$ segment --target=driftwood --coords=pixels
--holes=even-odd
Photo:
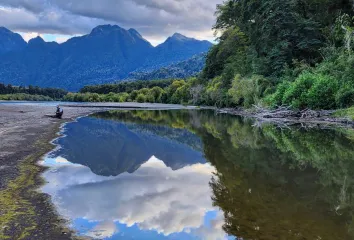
[[[287,127],[293,125],[300,125],[305,127],[305,125],[309,125],[313,127],[322,124],[336,124],[354,127],[354,122],[348,119],[342,118],[336,118],[331,115],[335,112],[332,110],[313,110],[309,109],[299,110],[293,110],[287,106],[280,106],[275,109],[268,109],[258,106],[254,105],[252,110],[245,110],[241,108],[235,109],[219,109],[215,111],[218,113],[226,113],[230,114],[243,116],[247,117],[256,118],[256,122],[255,125],[259,125],[266,122],[270,122],[280,126]]]
[[[281,106],[273,110],[262,108],[258,106],[254,106],[255,110],[254,114],[262,118],[290,118],[305,119],[309,119],[325,117],[330,117],[331,115],[334,111],[324,110],[316,110],[306,109],[299,111],[293,110],[289,107],[285,106]]]

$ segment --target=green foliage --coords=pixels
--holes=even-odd
[[[279,85],[276,92],[271,96],[267,98],[267,102],[272,106],[281,105],[288,105],[298,109],[308,108],[317,109],[331,109],[336,107],[336,93],[338,89],[338,82],[331,76],[308,72],[304,72],[293,82],[285,82]]]
[[[18,86],[13,86],[9,84],[7,85],[0,83],[0,94],[25,94],[25,95],[16,95],[19,98],[20,98],[20,96],[24,97],[26,95],[26,99],[17,99],[20,100],[26,100],[31,98],[27,96],[28,95],[39,95],[49,97],[46,99],[52,99],[59,100],[63,98],[67,93],[67,91],[65,90],[54,88],[42,88],[35,86],[24,87],[22,86],[16,87]]]
[[[146,102],[146,96],[144,94],[140,93],[139,93],[137,97],[137,102],[142,103]]]
[[[353,121],[354,121],[354,107],[349,107],[351,108],[337,110],[334,114],[335,117],[342,117],[347,118]]]
[[[309,63],[315,63],[319,58],[318,49],[324,44],[321,40],[321,24],[306,16],[312,13],[312,9],[299,8],[296,1],[287,0],[280,2],[276,0],[268,0],[254,1],[240,0],[238,1],[230,0],[219,6],[216,13],[218,19],[213,29],[220,31],[228,30],[237,27],[247,36],[249,43],[249,47],[252,51],[251,60],[254,64],[252,71],[254,73],[268,76],[273,75],[279,75],[285,65],[291,65],[294,59],[303,60]],[[236,40],[232,41],[236,44]]]
[[[217,76],[219,77],[215,77],[212,81],[210,81],[206,87],[205,96],[205,102],[209,105],[213,105],[217,107],[227,106],[228,105],[228,101],[227,88],[223,88],[222,83],[222,76]]]
[[[288,89],[284,92],[284,94],[282,98],[282,104],[286,105],[290,105],[294,107],[295,108],[305,108],[307,107],[308,97],[308,92],[309,90],[312,86],[314,82],[316,77],[314,74],[308,72],[304,72],[306,73],[301,74],[294,82],[290,84]]]
[[[162,95],[164,94],[164,90],[162,88],[158,87],[153,87],[151,90],[150,88],[147,94],[147,98],[148,102],[155,103],[155,102],[157,103],[161,103],[162,101]]]
[[[25,101],[53,101],[53,99],[47,96],[39,95],[34,95],[22,93],[16,93],[14,94],[0,94],[0,100],[8,100]]]
[[[248,78],[242,78],[241,75],[236,75],[232,82],[232,87],[227,91],[232,100],[234,104],[238,105],[242,105],[246,107],[250,107],[254,104],[258,103],[262,97],[266,89],[270,86],[270,82],[262,76],[255,75]]]
[[[116,93],[120,93],[125,92],[130,93],[135,90],[139,90],[143,88],[152,88],[156,86],[162,88],[164,88],[170,85],[174,80],[151,80],[150,78],[150,81],[141,80],[137,81],[132,81],[122,82],[115,84],[107,84],[99,85],[87,86],[83,87],[80,91],[82,93],[90,93],[107,94],[111,92]]]
[[[277,85],[277,89],[275,93],[271,95],[269,95],[265,98],[265,102],[270,106],[274,108],[274,107],[279,106],[283,104],[283,97],[286,91],[288,90],[290,86],[290,82],[285,81]]]
[[[245,75],[250,72],[250,63],[248,60],[246,55],[248,47],[248,40],[244,33],[240,31],[238,27],[227,29],[219,39],[219,44],[213,47],[208,54],[205,67],[202,74],[202,78],[211,79],[220,75],[224,75],[224,79],[231,80],[236,73],[243,75]]]
[[[336,97],[336,103],[338,107],[343,108],[347,107],[352,106],[354,105],[354,88],[352,87],[347,87],[347,86],[342,88],[337,92]]]
[[[257,102],[264,102],[273,107],[280,105],[289,105],[296,108],[332,109],[338,107],[346,107],[353,104],[354,71],[353,44],[354,29],[352,5],[351,1],[331,0],[282,1],[272,0],[249,1],[245,0],[228,0],[217,6],[216,14],[217,20],[214,29],[220,33],[219,43],[213,47],[207,56],[206,65],[201,77],[206,87],[204,98],[206,104],[219,106],[240,105],[248,107]],[[258,75],[263,82],[253,79],[253,75]],[[225,91],[231,99],[225,98]]]
[[[319,75],[313,85],[310,89],[308,93],[308,107],[312,109],[332,109],[336,107],[335,96],[336,93],[338,89],[338,84],[335,79],[334,79],[329,76],[327,76]]]

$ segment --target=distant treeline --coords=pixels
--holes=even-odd
[[[134,90],[139,90],[145,88],[151,88],[156,87],[165,88],[172,84],[174,80],[170,79],[171,80],[160,80],[144,81],[146,80],[131,81],[123,82],[115,84],[109,84],[97,85],[87,86],[83,87],[80,91],[80,93],[96,93],[100,94],[119,93],[130,93]]]
[[[194,103],[191,86],[196,79],[192,78],[187,81],[183,80],[163,80],[145,81],[127,82],[115,84],[91,86],[83,88],[79,93],[69,93],[64,97],[63,101],[84,102],[135,102],[166,103],[181,104]]]
[[[55,100],[59,100],[63,98],[68,92],[66,90],[55,88],[41,88],[37,86],[31,86],[31,85],[27,87],[19,86],[6,85],[2,83],[0,83],[0,95],[15,95],[23,97],[27,95],[36,95],[49,97],[51,99]],[[26,99],[10,99],[13,100],[28,100]]]
[[[0,100],[11,101],[52,101],[54,100],[50,97],[41,95],[34,95],[23,93],[16,93],[12,94],[0,94]]]

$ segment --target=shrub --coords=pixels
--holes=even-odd
[[[267,96],[265,99],[266,104],[270,105],[271,107],[275,107],[279,106],[283,104],[282,100],[285,93],[290,86],[290,82],[284,81],[278,85],[275,93]]]
[[[336,107],[335,95],[338,90],[338,83],[336,80],[329,76],[323,75],[316,75],[315,81],[312,87],[309,89],[308,94],[308,107],[312,109],[332,109]]]
[[[130,97],[132,101],[135,101],[139,93],[137,90],[133,90],[130,94]]]
[[[137,102],[141,103],[146,102],[146,96],[142,94],[138,94],[137,99],[136,97]]]
[[[308,99],[308,92],[310,88],[311,88],[315,81],[315,75],[309,72],[306,72],[302,74],[292,83],[291,83],[289,87],[284,93],[282,101],[282,104],[289,105],[290,105],[295,108],[305,108],[307,107]]]
[[[337,92],[336,97],[336,103],[338,107],[343,108],[348,107],[354,105],[354,89],[350,87],[343,87]]]
[[[246,107],[250,107],[251,106],[259,101],[263,95],[264,91],[269,88],[270,84],[263,76],[254,75],[249,78],[242,78],[241,75],[236,75],[232,82],[232,87],[229,89],[228,94],[231,98],[234,104],[238,105],[242,105]]]

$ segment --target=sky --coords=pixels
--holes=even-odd
[[[39,35],[46,41],[50,41],[65,42],[68,38],[88,34],[92,29],[98,25],[107,24],[116,24],[126,29],[133,28],[154,45],[161,43],[169,36],[176,32],[199,39],[213,41],[215,38],[211,29],[215,21],[214,13],[216,9],[216,5],[222,3],[224,0],[0,0],[0,25],[21,34],[26,41]]]
[[[210,182],[212,176],[215,169],[210,163],[189,165],[177,170],[173,170],[166,166],[164,162],[153,156],[133,173],[123,173],[117,176],[107,177],[96,175],[86,166],[70,163],[65,158],[47,159],[44,164],[51,167],[52,171],[48,171],[43,175],[48,183],[41,189],[46,193],[50,194],[60,213],[72,221],[82,220],[74,227],[89,230],[88,237],[95,231],[104,232],[105,237],[112,237],[118,230],[113,222],[120,222],[119,230],[124,233],[127,229],[135,226],[135,237],[144,234],[145,238],[148,232],[140,232],[153,230],[165,236],[181,233],[196,235],[201,239],[210,240],[226,240],[226,234],[222,228],[224,221],[222,212],[212,204]],[[89,223],[100,222],[99,226],[95,226]],[[168,239],[182,239],[179,237],[172,237]],[[155,237],[146,239],[162,239]]]

